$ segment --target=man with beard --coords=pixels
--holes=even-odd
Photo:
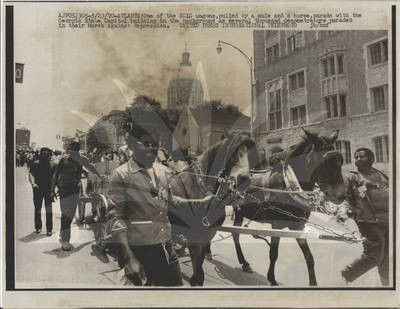
[[[44,199],[46,214],[46,235],[51,236],[53,227],[52,216],[52,203],[53,201],[51,197],[51,181],[56,165],[51,161],[52,151],[48,148],[45,147],[40,150],[39,160],[33,161],[30,166],[29,175],[29,180],[33,189],[33,198],[35,210],[35,227],[36,233],[41,233],[42,227],[41,212],[43,201]]]
[[[212,195],[201,200],[188,200],[169,196],[166,173],[168,168],[156,162],[156,158],[159,147],[159,130],[155,122],[138,124],[129,119],[126,139],[127,145],[132,152],[132,155],[127,162],[116,169],[111,175],[108,193],[109,203],[107,214],[111,234],[117,237],[120,255],[120,264],[124,269],[126,277],[135,285],[142,285],[146,280],[146,285],[167,286],[182,286],[182,277],[178,259],[173,247],[171,239],[171,225],[168,218],[168,200],[172,199],[173,203],[198,203],[199,207],[209,203]]]
[[[72,142],[67,149],[67,156],[61,159],[58,164],[52,180],[51,191],[52,197],[55,198],[55,187],[57,186],[59,191],[61,214],[62,212],[61,221],[60,238],[63,251],[69,251],[73,248],[69,242],[71,234],[70,230],[72,221],[75,215],[79,198],[80,186],[83,166],[90,172],[94,173],[99,177],[103,178],[92,164],[84,157],[79,154],[80,146],[79,142]]]
[[[363,242],[363,251],[362,256],[354,261],[342,271],[342,275],[346,282],[351,282],[377,265],[381,281],[383,286],[389,285],[389,264],[388,223],[389,201],[389,181],[386,175],[372,167],[374,160],[374,154],[369,148],[360,148],[356,150],[354,155],[357,171],[352,171],[346,180],[347,190],[348,188],[346,201],[350,204],[350,209],[359,228],[361,235],[365,238]]]

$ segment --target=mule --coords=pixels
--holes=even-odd
[[[206,252],[211,240],[216,235],[216,227],[221,226],[225,219],[225,206],[233,202],[237,197],[232,190],[232,185],[237,190],[245,190],[250,183],[249,179],[250,171],[258,162],[258,158],[254,142],[247,134],[239,133],[230,135],[207,150],[186,170],[170,178],[170,187],[173,195],[191,199],[201,198],[214,193],[215,197],[207,206],[190,205],[185,207],[180,207],[174,204],[169,205],[169,216],[172,227],[173,235],[184,235],[192,262],[193,273],[189,283],[193,286],[202,286],[204,282],[203,264]]]
[[[302,190],[307,191],[312,191],[317,183],[327,199],[335,203],[343,202],[345,195],[345,189],[341,169],[343,158],[339,152],[335,151],[333,145],[338,137],[338,130],[326,137],[311,133],[303,129],[305,133],[302,141],[290,149],[273,155],[269,160],[274,163],[269,172],[255,175],[251,177],[251,186],[247,193],[247,198],[235,211],[234,226],[241,226],[245,218],[263,223],[270,223],[273,229],[289,228],[291,230],[303,230],[312,210],[309,201],[295,194],[280,193],[263,191],[262,188],[287,189],[284,179],[284,170],[287,166],[291,167]],[[317,282],[314,267],[314,259],[306,239],[296,238],[297,242],[301,249],[306,261],[309,277],[309,286],[316,286]],[[278,285],[275,275],[275,264],[278,257],[279,237],[271,237],[269,258],[270,262],[267,277],[272,286]],[[251,266],[244,256],[239,241],[239,234],[232,233],[238,259],[244,271],[252,272]]]

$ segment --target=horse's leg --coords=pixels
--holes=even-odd
[[[314,259],[309,247],[308,243],[306,239],[300,239],[296,238],[297,241],[302,251],[305,258],[308,270],[309,276],[309,285],[312,286],[317,286],[317,284],[314,267]]]
[[[270,263],[268,271],[267,276],[268,281],[270,282],[272,286],[277,286],[278,284],[275,278],[275,264],[278,258],[278,251],[280,239],[280,237],[271,237],[270,250],[269,257],[270,259]]]
[[[202,286],[204,282],[204,272],[202,266],[204,260],[205,252],[205,247],[200,244],[196,243],[195,243],[188,246],[191,258],[193,271],[193,274],[190,280],[191,287],[192,286]]]
[[[253,271],[251,267],[247,261],[246,261],[241,248],[239,240],[240,234],[238,233],[232,233],[233,240],[234,242],[237,255],[239,262],[242,266],[242,270],[249,273],[252,273]],[[235,226],[242,226],[244,217],[237,211],[235,211],[234,227]]]

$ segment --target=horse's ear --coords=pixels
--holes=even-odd
[[[329,144],[333,144],[337,139],[339,134],[339,130],[336,130],[332,132],[326,139]]]
[[[313,143],[318,142],[319,140],[318,135],[316,135],[312,133],[311,133],[302,127],[300,128],[303,130],[306,135],[306,139],[312,142]]]

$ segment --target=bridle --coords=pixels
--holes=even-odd
[[[214,198],[210,200],[210,201],[206,207],[206,215],[201,220],[204,227],[211,227],[210,219],[213,213],[217,213],[222,206],[225,207],[226,203],[222,202],[233,195],[236,197],[240,197],[244,198],[244,195],[241,195],[239,190],[240,184],[237,183],[236,179],[227,175],[232,168],[227,166],[228,160],[232,160],[235,155],[243,143],[242,143],[235,149],[233,149],[234,143],[237,141],[236,136],[228,136],[228,139],[224,145],[222,151],[215,157],[223,158],[223,164],[217,175],[208,175],[204,173],[202,166],[198,161],[192,162],[188,167],[181,171],[176,172],[169,177],[175,177],[181,174],[188,174],[197,177],[197,183],[206,190],[209,186],[213,187]],[[213,179],[211,183],[204,182],[206,178]],[[248,149],[250,148],[246,145]]]

